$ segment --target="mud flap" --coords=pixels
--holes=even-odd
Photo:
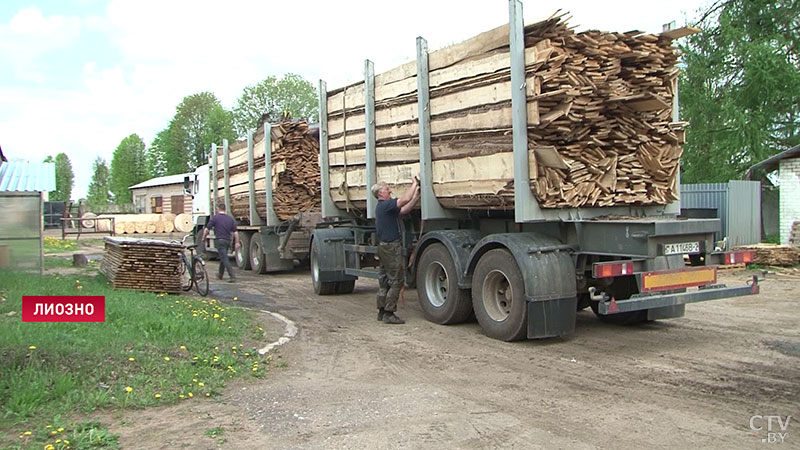
[[[528,317],[528,321],[527,338],[544,338],[568,335],[574,332],[577,312],[577,296],[548,300],[532,301],[527,301]]]

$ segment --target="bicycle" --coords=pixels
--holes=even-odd
[[[199,255],[195,255],[196,244],[185,245],[186,239],[194,235],[188,234],[179,242],[187,250],[189,250],[190,256],[187,256],[185,251],[181,253],[181,261],[179,271],[181,279],[181,287],[183,291],[189,291],[194,286],[201,296],[206,296],[209,291],[209,278],[205,266],[205,262]]]

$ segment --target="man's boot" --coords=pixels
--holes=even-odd
[[[394,314],[394,312],[386,311],[383,317],[383,322],[389,324],[403,324],[406,322]]]
[[[378,311],[377,318],[378,321],[382,321],[386,312],[384,308],[380,308]]]

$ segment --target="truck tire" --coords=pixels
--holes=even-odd
[[[416,283],[420,305],[426,319],[437,324],[455,324],[467,321],[472,313],[472,303],[467,290],[458,289],[458,275],[451,255],[444,245],[437,243],[426,248],[417,266]]]
[[[313,289],[317,295],[328,295],[334,293],[337,287],[335,282],[323,282],[319,280],[320,272],[319,257],[316,245],[316,240],[312,240],[310,252],[310,261]]]
[[[621,313],[605,315],[598,313],[598,301],[590,301],[590,305],[592,310],[601,322],[616,325],[632,325],[647,321],[647,310],[636,311]],[[606,293],[610,296],[620,300],[628,299],[639,290],[634,276],[627,277],[619,277],[607,288]]]
[[[235,258],[237,267],[242,270],[251,270],[250,254],[250,250],[251,236],[248,232],[239,232],[240,248],[237,250],[235,250]]]
[[[267,271],[266,258],[264,254],[260,232],[256,232],[251,236],[250,247],[250,263],[253,271],[259,274],[265,274]]]
[[[513,341],[525,338],[527,331],[527,309],[523,279],[520,269],[510,252],[504,249],[493,249],[484,254],[477,263],[473,276],[472,285],[472,303],[476,318],[487,336],[504,341]]]
[[[336,282],[335,285],[334,292],[337,294],[349,294],[353,292],[355,284],[355,280],[344,281]]]
[[[210,259],[210,255],[206,251],[205,241],[203,239],[203,229],[201,228],[196,231],[195,236],[195,242],[197,245],[196,249],[197,255],[207,261]]]

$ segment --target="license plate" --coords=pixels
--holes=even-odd
[[[700,252],[700,247],[699,242],[688,242],[684,243],[665,244],[664,249],[664,255],[685,254],[691,254]]]

